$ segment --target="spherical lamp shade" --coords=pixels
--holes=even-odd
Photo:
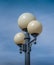
[[[42,24],[36,20],[34,20],[30,22],[27,27],[29,33],[32,34],[37,34],[37,35],[41,33],[42,31]]]
[[[18,24],[21,29],[26,29],[29,22],[33,21],[31,20],[36,20],[35,16],[32,15],[34,14],[28,13],[24,13],[20,16],[19,16],[18,20]]]
[[[14,37],[14,41],[17,45],[20,44],[24,44],[25,40],[24,41],[25,36],[24,33],[20,32],[22,33],[17,33]]]

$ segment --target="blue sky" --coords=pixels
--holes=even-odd
[[[0,64],[3,65],[17,65],[21,63],[24,63],[24,52],[21,56],[19,53],[19,49],[17,45],[16,46],[13,40],[14,35],[19,32],[21,31],[19,27],[18,28],[17,20],[19,16],[20,15],[25,12],[29,12],[33,14],[34,14],[37,19],[38,20],[42,23],[43,27],[43,29],[42,33],[38,36],[37,41],[37,45],[33,45],[32,47],[31,58],[31,65],[33,64],[34,65],[44,65],[42,64],[49,65],[54,65],[54,0],[40,0],[42,1],[38,0],[0,0]]]

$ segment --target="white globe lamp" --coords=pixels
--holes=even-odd
[[[42,31],[42,25],[39,21],[35,20],[34,20],[30,22],[27,27],[28,32],[31,34],[39,35]]]
[[[25,39],[25,37],[24,33],[20,32],[22,33],[17,33],[14,37],[14,41],[17,45],[20,44],[24,44],[25,42],[24,37]]]
[[[29,13],[23,13],[23,14],[19,16],[18,20],[18,24],[19,26],[22,30],[26,30],[27,28],[27,26],[29,23],[30,22],[33,20],[36,20],[35,16],[33,14]]]

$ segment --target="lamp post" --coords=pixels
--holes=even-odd
[[[36,20],[35,16],[33,16],[33,14],[30,13],[23,13],[21,16],[19,16],[19,18],[18,18],[18,24],[20,28],[22,29],[23,32],[18,33],[14,36],[14,42],[20,47],[20,53],[22,53],[22,51],[25,52],[25,65],[30,65],[30,52],[31,52],[31,46],[32,46],[32,42],[35,44],[36,44],[36,39],[37,37],[42,32],[42,24]],[[33,36],[33,40],[32,41],[30,35]],[[30,40],[31,40],[31,41]]]

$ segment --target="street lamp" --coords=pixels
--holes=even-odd
[[[18,20],[18,24],[21,29],[25,31],[27,28],[27,26],[29,23],[30,22],[33,20],[36,20],[35,16],[32,15],[34,14],[28,13],[23,13],[23,14],[19,16]]]
[[[27,27],[28,32],[32,35],[39,35],[42,31],[42,24],[36,20],[34,20],[30,22]]]
[[[24,32],[18,33],[14,36],[14,40],[15,42],[20,47],[20,53],[22,53],[22,51],[25,52],[25,65],[30,65],[30,52],[31,52],[31,46],[32,46],[32,42],[36,44],[36,38],[37,38],[37,36],[42,32],[42,24],[39,21],[37,21],[34,15],[30,13],[23,13],[22,15],[19,16],[19,18],[18,18],[18,24],[21,29]],[[30,35],[31,34],[31,36],[33,36],[33,40],[32,41]],[[31,41],[30,40],[31,40]]]

